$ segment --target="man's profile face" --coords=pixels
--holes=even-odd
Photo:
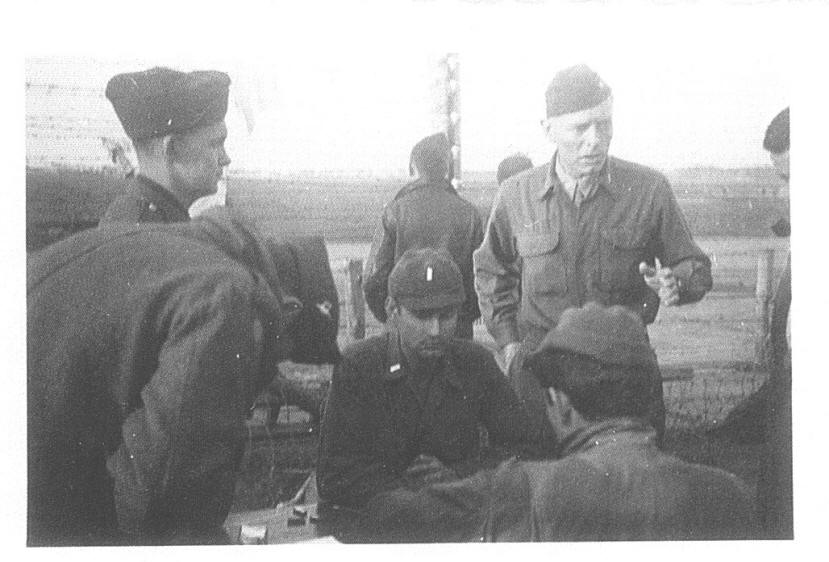
[[[195,200],[195,199],[216,193],[225,166],[230,163],[230,158],[225,150],[224,143],[227,136],[226,124],[222,121],[195,129],[175,136],[169,140],[173,145],[169,152],[169,164],[171,181],[176,190]]]
[[[445,354],[445,346],[448,339],[454,336],[457,321],[458,305],[413,311],[399,305],[393,311],[403,350],[406,355],[415,355],[423,359],[437,359]]]
[[[613,133],[612,120],[612,103],[609,99],[597,106],[581,111],[548,118],[546,122],[547,138],[557,146],[559,160],[566,171],[575,179],[598,175],[605,163]]]

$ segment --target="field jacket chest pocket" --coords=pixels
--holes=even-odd
[[[639,263],[648,259],[648,239],[647,232],[640,229],[628,227],[619,227],[617,228],[607,228],[601,231],[601,274],[602,284],[606,290],[617,292],[634,289],[638,290],[644,282],[638,271]]]
[[[566,263],[560,243],[558,230],[550,230],[542,233],[520,234],[516,239],[518,251],[523,261],[523,288],[530,293],[545,294],[562,294],[566,292]]]

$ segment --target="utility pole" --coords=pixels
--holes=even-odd
[[[450,174],[450,179],[453,185],[457,189],[461,188],[462,184],[461,149],[461,116],[460,93],[459,58],[458,53],[448,53],[444,59],[445,71],[445,94],[446,98],[445,109],[446,129],[451,148],[453,162]]]

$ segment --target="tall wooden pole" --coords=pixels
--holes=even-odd
[[[461,117],[460,88],[459,55],[455,53],[448,53],[445,59],[446,75],[445,93],[446,97],[445,112],[447,136],[450,142],[453,163],[452,167],[451,180],[456,189],[460,188],[462,184],[461,149]]]

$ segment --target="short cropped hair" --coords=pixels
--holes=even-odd
[[[769,152],[776,154],[780,154],[789,150],[790,145],[790,141],[789,137],[790,133],[789,108],[787,107],[775,116],[767,127],[763,143],[763,148]]]
[[[554,349],[540,352],[541,361],[536,362],[536,369],[544,372],[535,373],[542,385],[565,393],[573,406],[586,420],[595,421],[616,417],[628,417],[647,418],[652,400],[651,390],[654,373],[652,371],[653,367],[606,364],[586,355],[563,350]]]

